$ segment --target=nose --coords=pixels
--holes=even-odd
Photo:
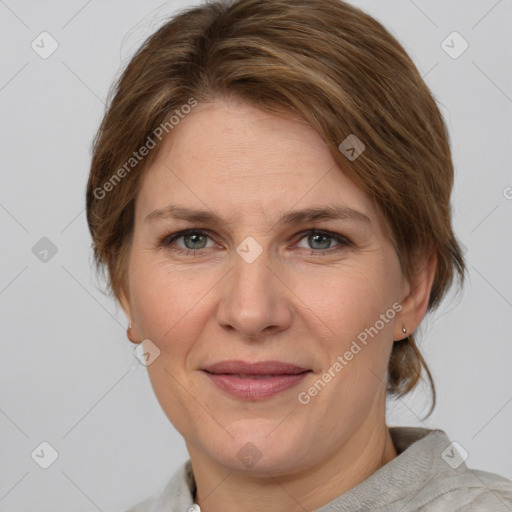
[[[293,318],[293,310],[290,300],[291,292],[279,276],[278,265],[271,265],[267,256],[268,252],[264,251],[255,261],[249,263],[235,254],[234,268],[226,277],[217,310],[217,321],[224,329],[234,331],[245,338],[256,339],[285,330],[291,326]]]

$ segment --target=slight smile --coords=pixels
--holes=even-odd
[[[216,386],[233,397],[246,400],[258,400],[268,398],[293,387],[299,384],[311,370],[288,363],[277,361],[265,361],[252,363],[231,360],[217,363],[201,369]]]

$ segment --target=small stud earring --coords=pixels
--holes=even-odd
[[[402,331],[404,334],[407,333],[407,329],[404,327],[403,326]]]

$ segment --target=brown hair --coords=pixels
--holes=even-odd
[[[87,191],[87,217],[98,267],[107,268],[110,287],[117,298],[126,285],[127,258],[133,226],[135,199],[143,172],[158,153],[155,134],[161,126],[172,135],[171,115],[182,117],[184,106],[211,101],[217,97],[234,97],[276,114],[287,112],[304,119],[322,136],[335,159],[356,184],[374,201],[390,231],[404,273],[408,278],[413,275],[417,256],[429,250],[436,250],[438,261],[429,301],[429,311],[437,307],[457,274],[462,283],[465,273],[464,259],[451,227],[450,198],[453,181],[453,167],[447,131],[441,114],[431,93],[403,48],[380,23],[358,9],[339,0],[219,0],[182,11],[168,21],[144,42],[110,91],[107,110],[94,141],[92,162]],[[435,390],[430,372],[411,334],[405,341],[395,342],[389,363],[388,391],[400,397],[415,387],[424,368],[433,389],[432,409],[435,403]],[[365,151],[351,162],[338,149],[338,145],[352,133],[365,144]],[[141,150],[151,140],[157,147],[149,152]]]

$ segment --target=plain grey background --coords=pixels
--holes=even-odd
[[[179,1],[74,0],[69,2],[0,0],[0,31],[1,45],[0,104],[2,113],[0,215],[2,234],[0,294],[2,348],[0,362],[0,511],[120,511],[160,489],[188,456],[182,439],[171,426],[154,397],[145,369],[133,356],[133,346],[125,337],[126,321],[119,307],[105,293],[91,266],[90,239],[85,221],[84,198],[92,140],[103,114],[105,97],[114,77],[138,47],[172,12],[193,2]],[[409,52],[439,102],[450,132],[457,173],[452,203],[454,228],[465,248],[469,277],[463,294],[447,299],[440,310],[423,322],[421,345],[437,384],[438,404],[433,416],[422,422],[429,405],[425,386],[406,399],[389,402],[389,424],[441,428],[469,453],[468,465],[512,478],[512,302],[511,233],[512,195],[511,150],[512,80],[510,62],[512,51],[512,2],[508,0],[353,0],[389,28]],[[52,455],[46,440],[59,456],[47,470],[39,466]],[[55,44],[59,47],[45,59],[41,55]]]

